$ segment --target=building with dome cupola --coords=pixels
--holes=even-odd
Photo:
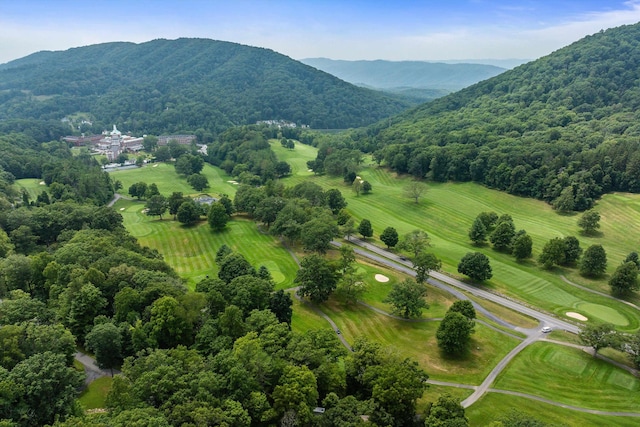
[[[122,135],[122,132],[118,130],[114,123],[112,132],[105,131],[102,133],[103,137],[96,146],[97,151],[106,155],[108,160],[112,161],[116,160],[119,155],[124,152],[135,152],[140,151],[143,147],[143,137],[134,137],[127,135]]]

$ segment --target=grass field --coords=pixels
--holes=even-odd
[[[28,179],[21,179],[14,181],[19,190],[22,191],[22,189],[26,190],[29,195],[30,200],[33,201],[43,192],[41,191],[47,190],[47,187],[43,184],[41,184],[42,180],[40,179],[26,178]]]
[[[376,238],[386,226],[394,226],[401,235],[419,227],[430,235],[434,253],[443,260],[443,270],[456,277],[457,262],[466,252],[479,250],[489,256],[494,274],[492,279],[480,285],[545,309],[563,318],[567,311],[576,311],[595,321],[614,323],[620,331],[634,332],[640,328],[640,317],[637,309],[578,288],[561,280],[561,274],[577,284],[608,293],[607,277],[596,280],[586,280],[568,267],[545,272],[532,260],[520,263],[508,255],[495,252],[488,247],[476,248],[468,241],[467,231],[477,214],[485,210],[511,214],[518,229],[525,229],[534,240],[534,260],[549,238],[576,235],[584,248],[595,243],[603,244],[609,256],[609,275],[628,253],[634,250],[640,235],[640,195],[614,194],[604,196],[596,208],[602,215],[600,236],[582,236],[577,226],[578,215],[559,215],[543,202],[515,197],[470,183],[429,183],[427,195],[417,204],[401,195],[409,177],[397,177],[369,162],[359,174],[373,185],[373,194],[358,197],[338,178],[318,176],[307,170],[306,161],[315,158],[315,148],[297,144],[295,150],[287,150],[273,142],[277,156],[291,163],[293,174],[282,182],[289,186],[308,179],[326,188],[339,188],[349,203],[348,210],[358,221],[364,218],[371,220]],[[549,343],[537,343],[524,350],[500,376],[494,387],[521,391],[578,406],[610,411],[634,411],[640,404],[638,380],[622,371],[577,350]],[[332,299],[320,308],[333,319],[349,342],[363,335],[418,361],[432,379],[477,385],[519,341],[477,323],[470,355],[459,360],[446,360],[439,352],[435,338],[438,321],[409,322],[392,319],[361,305],[346,306]],[[124,216],[127,228],[145,245],[158,249],[175,269],[192,284],[206,275],[217,272],[213,259],[217,248],[224,243],[242,253],[256,266],[271,261],[267,267],[282,274],[278,289],[290,287],[298,265],[272,236],[261,234],[253,223],[238,218],[231,222],[228,231],[217,235],[211,232],[206,224],[186,228],[171,220],[158,221],[142,215],[142,203],[120,201],[116,206]],[[547,421],[572,425],[637,425],[638,418],[610,417],[582,413],[526,399],[493,393],[466,410],[474,425],[485,425],[513,406]],[[175,191],[193,194],[183,179],[177,177],[171,164],[113,173],[126,187],[137,181],[155,182],[165,195]],[[404,277],[374,264],[363,262],[358,267],[369,288],[362,301],[389,312],[390,306],[382,302],[391,286]],[[294,300],[293,329],[299,332],[332,326],[311,308]],[[442,317],[452,301],[452,296],[430,289],[427,300],[432,306],[424,312],[423,319]],[[226,181],[232,180],[219,170],[206,166],[205,170],[211,185],[208,194],[234,194],[236,187]],[[482,305],[507,317],[513,323],[532,328],[536,322],[479,300]],[[463,399],[471,392],[433,386],[420,401],[421,407],[436,399],[440,392],[448,391]],[[391,281],[382,284],[372,278],[377,273],[387,275]]]
[[[435,337],[435,333],[439,325],[439,321],[415,321],[397,320],[376,312],[361,305],[356,305],[346,308],[340,304],[331,301],[322,305],[322,310],[329,315],[339,328],[346,340],[353,343],[358,336],[364,336],[373,341],[379,342],[384,346],[391,346],[403,355],[417,361],[433,379],[478,385],[483,380],[496,363],[517,345],[517,340],[499,333],[480,324],[476,324],[476,333],[472,335],[471,346],[472,351],[468,356],[455,360],[444,358],[438,348]]]
[[[97,379],[89,384],[86,390],[83,391],[78,400],[83,409],[87,410],[89,409],[104,408],[106,397],[111,388],[112,382],[113,381],[112,377],[106,376]]]
[[[607,277],[596,281],[587,280],[578,275],[574,269],[560,268],[550,271],[541,270],[533,260],[519,263],[511,256],[493,251],[490,247],[478,248],[470,244],[467,232],[477,214],[484,211],[494,211],[499,214],[508,213],[513,217],[517,229],[525,229],[532,237],[534,244],[534,260],[548,239],[569,235],[577,235],[583,248],[595,243],[602,244],[607,252],[609,263],[609,275],[628,253],[635,250],[640,234],[640,195],[612,194],[604,196],[597,207],[602,216],[600,237],[584,237],[577,226],[578,215],[559,215],[546,203],[531,199],[517,197],[483,187],[473,183],[429,183],[427,193],[418,204],[403,196],[403,186],[411,180],[407,177],[397,177],[368,161],[358,174],[373,185],[372,194],[356,196],[339,178],[311,175],[307,170],[300,176],[294,175],[283,180],[287,186],[309,179],[326,188],[339,188],[349,204],[347,209],[358,221],[366,217],[372,222],[375,238],[388,226],[394,226],[401,235],[417,228],[424,230],[430,235],[433,251],[443,262],[443,270],[457,277],[457,264],[464,254],[471,251],[481,251],[490,257],[494,278],[481,285],[553,312],[561,318],[569,311],[577,311],[593,321],[614,323],[619,330],[633,332],[640,328],[640,312],[619,302],[595,295],[564,282],[559,275],[563,274],[579,284],[602,291],[608,292]],[[298,171],[315,154],[312,148],[297,143],[294,151],[287,150],[275,143],[271,145],[281,159],[292,159],[294,155],[301,156],[296,161]]]
[[[601,427],[605,426],[628,427],[638,426],[640,419],[635,417],[610,416],[591,414],[564,408],[525,398],[494,393],[489,393],[482,397],[477,403],[466,409],[466,414],[472,427],[481,427],[489,425],[495,420],[514,409],[547,423],[551,426],[584,427]]]
[[[571,405],[599,410],[637,412],[640,407],[640,380],[629,373],[604,361],[594,358],[581,350],[550,343],[539,342],[531,345],[520,353],[497,379],[493,387],[499,389],[517,391],[543,397]]]
[[[263,265],[269,269],[278,289],[290,288],[298,268],[296,262],[279,241],[272,236],[260,232],[254,222],[238,217],[228,223],[224,231],[217,233],[212,231],[206,221],[187,227],[169,218],[161,220],[143,214],[144,202],[129,201],[120,199],[114,206],[122,214],[126,228],[144,246],[148,246],[159,251],[180,276],[186,279],[191,287],[208,275],[216,275],[218,270],[215,260],[215,255],[219,247],[223,244],[244,255],[250,263],[256,267]]]
[[[151,163],[139,168],[126,169],[115,171],[109,173],[114,181],[118,180],[122,182],[123,187],[121,193],[127,195],[129,186],[137,182],[144,182],[148,184],[155,183],[162,194],[168,196],[173,192],[181,192],[186,196],[195,196],[202,193],[196,191],[187,183],[186,178],[181,176],[176,173],[173,164],[167,163]],[[201,173],[206,176],[209,182],[210,188],[203,191],[213,195],[228,194],[232,199],[235,194],[237,186],[229,182],[233,179],[226,175],[223,170],[214,167],[206,163]]]

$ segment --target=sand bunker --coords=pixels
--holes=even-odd
[[[380,274],[376,274],[375,277],[376,281],[380,282],[385,283],[389,281],[389,279],[387,276]]]
[[[229,180],[226,182],[236,185],[238,185],[238,182],[234,180]]]
[[[45,181],[41,181],[40,180],[39,185],[46,185]]]
[[[119,209],[120,211],[124,211],[126,209],[124,207]]]
[[[578,313],[574,312],[565,312],[566,316],[582,321],[587,321],[588,319],[588,318]]]
[[[154,168],[159,166],[157,165],[159,164],[157,164],[153,165]]]

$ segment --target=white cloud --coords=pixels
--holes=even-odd
[[[82,22],[61,16],[52,24],[43,24],[42,19],[25,20],[20,23],[0,18],[0,64],[42,50],[60,50],[110,41],[123,41],[142,42],[156,38],[205,37],[269,48],[294,58],[321,56],[337,59],[364,59],[415,60],[502,58],[535,58],[548,54],[585,36],[609,28],[640,21],[640,0],[631,0],[614,10],[578,15],[553,24],[513,22],[505,19],[503,24],[480,23],[476,26],[427,27],[416,33],[415,26],[400,28],[380,26],[355,25],[337,28],[308,21],[304,26],[297,21],[280,20],[258,16],[256,22],[249,19],[237,21],[235,16],[202,11],[200,19],[190,20],[185,16],[165,17],[161,16],[145,17],[138,23],[134,17],[114,26],[111,22],[92,19]]]

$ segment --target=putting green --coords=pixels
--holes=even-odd
[[[612,308],[597,304],[583,302],[576,304],[576,308],[586,314],[590,314],[590,318],[597,318],[604,322],[619,326],[625,326],[629,325],[628,319],[622,314]]]
[[[275,262],[271,261],[265,261],[267,262],[262,262],[261,265],[264,265],[269,271],[273,280],[276,284],[279,284],[285,281],[285,279],[286,279],[284,275],[280,270],[278,266]]]

